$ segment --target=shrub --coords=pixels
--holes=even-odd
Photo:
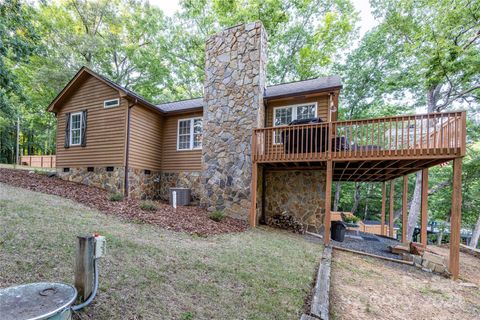
[[[122,193],[114,193],[110,195],[110,201],[123,201],[124,197]]]
[[[348,223],[352,223],[355,224],[360,221],[360,218],[356,216],[346,216],[343,218],[344,222]]]
[[[214,211],[209,214],[209,218],[214,221],[219,222],[225,218],[225,215],[223,211],[215,210],[217,211]]]
[[[148,201],[142,201],[139,206],[141,210],[150,211],[154,211],[158,208],[156,203],[152,201]]]

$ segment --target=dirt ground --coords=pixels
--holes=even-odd
[[[45,172],[37,172],[22,170],[5,169],[0,167],[0,183],[4,183],[12,186],[19,187],[43,193],[60,196],[80,203],[108,214],[112,214],[138,222],[142,222],[157,225],[169,230],[180,231],[203,236],[233,232],[243,232],[248,228],[247,224],[243,221],[226,217],[220,222],[216,222],[210,219],[206,211],[195,206],[179,206],[176,211],[168,204],[161,202],[156,202],[157,209],[150,211],[140,210],[141,201],[132,200],[114,201],[109,200],[110,194],[105,190],[76,183],[67,181],[54,177],[48,177]]]
[[[332,263],[331,296],[331,319],[338,319],[479,319],[480,311],[480,291],[479,287],[480,269],[480,259],[461,253],[461,280],[456,282],[441,276],[422,271],[415,267],[382,260],[334,250]],[[441,250],[449,250],[444,248],[437,248]]]

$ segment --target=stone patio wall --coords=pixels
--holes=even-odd
[[[70,168],[69,172],[63,172],[63,168],[57,168],[57,174],[61,179],[101,188],[113,193],[124,193],[124,177],[125,171],[124,167],[113,167],[113,171],[107,171],[105,167],[94,167],[92,171],[88,171],[88,167],[82,167],[78,168]]]
[[[268,171],[264,172],[265,180],[265,219],[268,224],[274,216],[281,215],[292,216],[307,229],[311,231],[318,232],[323,224],[325,209],[325,192],[326,174],[325,170],[314,170],[310,171],[304,170],[302,171]]]

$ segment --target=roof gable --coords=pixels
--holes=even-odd
[[[91,76],[95,78],[114,89],[119,91],[120,95],[135,102],[145,106],[158,112],[161,112],[161,110],[140,96],[129,90],[119,85],[84,66],[83,66],[71,80],[67,84],[60,92],[50,104],[47,109],[50,112],[56,112],[57,106],[67,98],[84,82],[86,78]]]

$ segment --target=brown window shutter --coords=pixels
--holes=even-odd
[[[81,139],[81,146],[84,147],[86,146],[86,140],[87,122],[87,110],[83,110],[85,111],[82,111],[82,117],[81,130],[82,134]]]
[[[70,113],[66,113],[65,126],[65,135],[64,148],[69,148],[70,144]]]

